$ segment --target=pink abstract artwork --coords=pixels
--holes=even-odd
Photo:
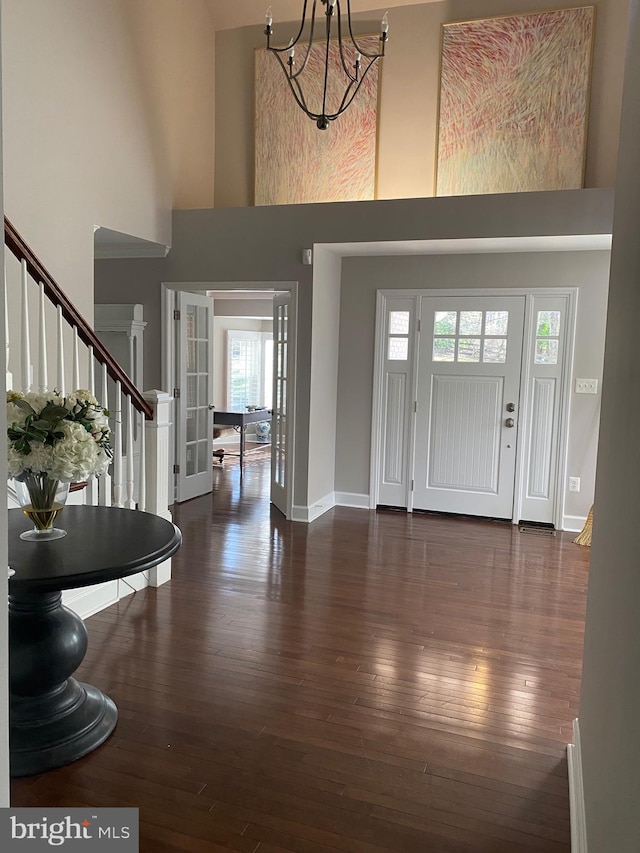
[[[323,202],[369,200],[375,198],[378,92],[380,60],[372,67],[356,97],[345,113],[331,123],[327,130],[318,130],[316,123],[305,115],[296,103],[276,58],[265,50],[256,50],[255,119],[255,205],[297,204]],[[315,44],[305,70],[303,88],[309,109],[320,113],[324,75],[324,46]],[[328,112],[336,108],[344,92],[344,73],[341,67],[337,45],[331,42],[330,57]],[[365,36],[358,40],[367,53],[376,53],[379,49],[379,36]],[[301,47],[296,52],[296,58],[301,61],[307,48]]]
[[[594,17],[594,7],[579,8],[450,24],[443,26],[436,196],[580,188],[583,184]]]

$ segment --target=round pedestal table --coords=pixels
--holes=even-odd
[[[87,647],[87,632],[82,619],[61,602],[63,590],[92,585],[125,577],[152,568],[170,557],[181,545],[181,532],[172,522],[150,513],[113,507],[67,506],[57,520],[57,526],[67,530],[67,537],[49,541],[22,541],[18,535],[33,526],[20,509],[8,510],[9,567],[15,571],[9,582],[10,769],[12,777],[37,774],[74,761],[102,744],[115,728],[118,714],[115,703],[94,686],[76,681],[72,676],[83,660]]]

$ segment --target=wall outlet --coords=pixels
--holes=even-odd
[[[580,394],[598,394],[598,379],[575,379],[575,393]]]
[[[568,488],[570,492],[580,492],[580,477],[569,477],[568,484]]]

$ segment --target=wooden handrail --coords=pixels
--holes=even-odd
[[[115,360],[96,335],[94,331],[66,295],[9,220],[4,216],[5,234],[4,243],[20,262],[25,261],[29,273],[34,280],[43,284],[45,293],[53,305],[61,307],[62,314],[69,324],[77,328],[79,338],[88,346],[92,347],[96,359],[107,367],[107,371],[114,381],[120,381],[123,391],[131,397],[133,405],[139,412],[143,412],[147,420],[153,420],[153,409],[122,368]]]

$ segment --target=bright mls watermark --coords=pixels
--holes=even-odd
[[[139,813],[137,808],[74,808],[70,809],[54,808],[0,808],[0,850],[21,851],[26,853],[56,849],[81,853],[91,853],[95,851],[111,851],[115,853],[139,853]]]

